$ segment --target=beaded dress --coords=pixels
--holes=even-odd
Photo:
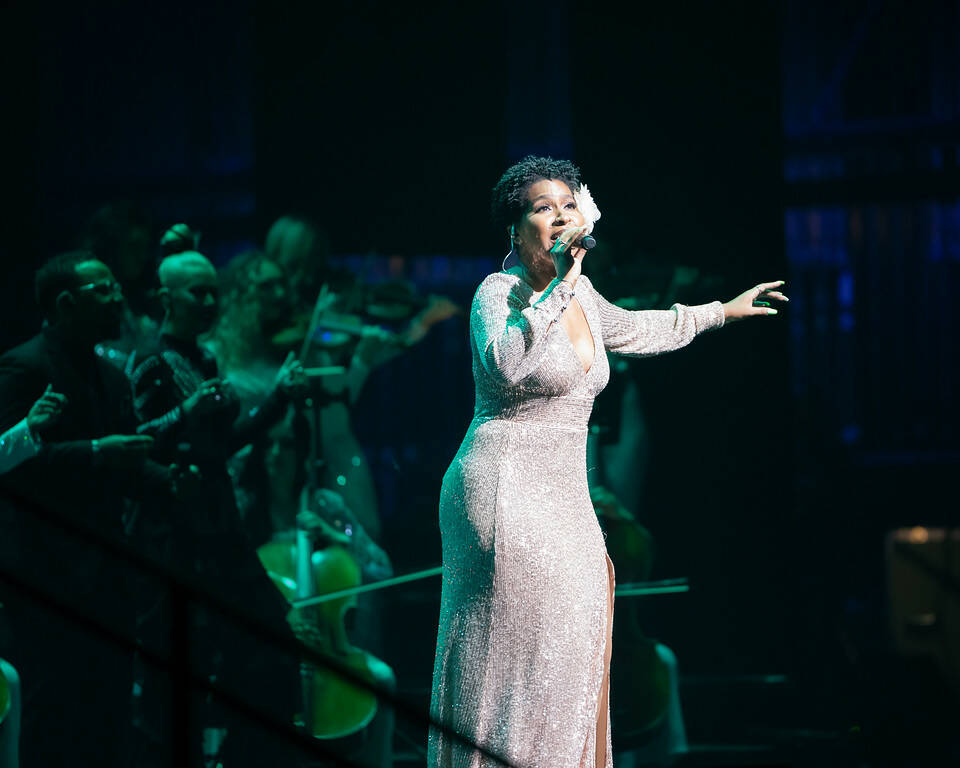
[[[604,766],[612,766],[609,725],[601,730],[607,749],[597,750],[598,721],[609,723],[605,672],[612,607],[613,570],[589,495],[586,471],[587,425],[594,398],[608,382],[609,368],[604,349],[632,356],[654,355],[684,347],[699,333],[724,324],[720,302],[694,307],[675,305],[670,310],[626,311],[606,301],[582,275],[574,291],[590,327],[595,351],[593,363],[586,371],[559,319],[574,295],[567,283],[555,280],[539,295],[513,269],[488,276],[479,287],[472,302],[470,325],[473,372],[476,390],[474,419],[442,483],[440,506],[443,559],[443,583],[431,707],[433,718],[517,766],[545,768],[592,766],[605,751]],[[432,728],[428,764],[432,768],[480,768],[501,763]]]

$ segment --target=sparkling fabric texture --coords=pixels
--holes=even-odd
[[[562,768],[594,765],[613,571],[589,496],[586,472],[587,425],[594,398],[608,382],[609,368],[604,349],[631,356],[653,355],[685,347],[698,333],[723,325],[723,311],[719,302],[695,307],[676,305],[670,310],[626,311],[602,299],[585,275],[578,280],[575,293],[590,326],[596,354],[586,373],[559,318],[574,297],[568,284],[555,279],[542,294],[535,294],[516,269],[487,276],[472,303],[470,329],[476,395],[474,419],[443,480],[440,508],[444,571],[431,709],[434,718],[516,766]],[[430,737],[428,765],[434,768],[477,768],[501,764],[433,728]],[[608,725],[605,767],[612,766]]]

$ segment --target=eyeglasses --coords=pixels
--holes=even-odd
[[[110,281],[92,282],[78,286],[75,290],[85,292],[93,292],[105,297],[122,296],[122,287],[117,281]]]

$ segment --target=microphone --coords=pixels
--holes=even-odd
[[[594,248],[597,244],[596,239],[590,235],[585,235],[580,238],[574,242],[574,246],[580,247],[587,250]]]

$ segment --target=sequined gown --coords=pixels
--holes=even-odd
[[[614,306],[597,293],[585,275],[578,280],[575,293],[591,329],[596,355],[586,373],[559,318],[573,298],[568,284],[555,280],[539,295],[513,270],[489,275],[478,288],[471,309],[472,366],[476,389],[475,413],[465,438],[443,480],[440,509],[443,555],[443,584],[431,708],[434,718],[517,766],[560,768],[594,765],[604,749],[597,750],[598,715],[609,721],[604,672],[612,607],[613,570],[589,495],[586,472],[587,424],[595,397],[608,382],[609,368],[604,349],[632,356],[654,355],[683,347],[700,332],[723,325],[723,311],[719,302],[701,306],[634,312]],[[500,763],[432,728],[428,764],[432,768],[479,768]],[[612,766],[609,729],[604,728],[606,745],[604,766]]]

